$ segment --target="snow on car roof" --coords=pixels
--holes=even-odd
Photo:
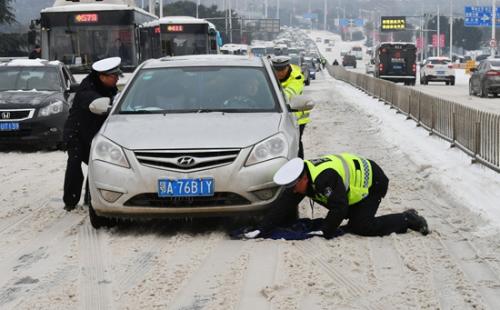
[[[55,66],[60,64],[62,62],[55,60],[57,61],[50,61],[43,59],[13,59],[13,60],[1,64],[1,65],[6,66],[17,66],[36,67]]]
[[[209,55],[190,55],[169,57],[165,57],[158,59],[151,59],[145,62],[143,69],[144,68],[175,67],[180,66],[239,66],[263,67],[263,63],[261,57],[253,57],[237,55],[231,55],[211,54]]]

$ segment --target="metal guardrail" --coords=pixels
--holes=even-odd
[[[362,74],[348,71],[342,67],[328,65],[328,72],[337,79],[347,82],[396,109],[430,132],[450,142],[452,147],[458,147],[471,157],[473,163],[479,162],[500,173],[500,115],[486,112],[464,106],[458,103],[429,95],[415,89],[398,85],[394,83]]]

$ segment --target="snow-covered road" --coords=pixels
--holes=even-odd
[[[175,225],[171,223],[129,224],[109,230],[93,230],[89,224],[86,208],[79,206],[75,212],[65,213],[61,199],[66,155],[61,152],[20,152],[12,150],[0,152],[0,309],[9,309],[338,309],[497,309],[500,304],[500,192],[500,175],[478,165],[471,165],[467,157],[437,138],[433,137],[384,105],[352,87],[328,77],[323,70],[305,91],[321,101],[312,112],[312,122],[306,128],[304,139],[306,157],[311,158],[322,154],[351,151],[375,160],[382,166],[391,180],[389,192],[381,205],[380,214],[415,208],[428,219],[433,234],[425,237],[417,233],[370,238],[348,235],[329,240],[318,238],[296,242],[260,240],[242,241],[229,240],[220,222],[200,226],[197,222]],[[310,202],[304,201],[300,208],[302,216],[311,216]],[[315,206],[314,217],[325,215],[325,210]]]
[[[464,69],[456,69],[456,85],[447,85],[443,82],[430,82],[429,85],[419,85],[420,78],[419,71],[417,71],[417,81],[415,87],[419,90],[425,93],[441,98],[455,102],[465,106],[496,114],[500,114],[500,98],[495,98],[491,96],[488,98],[481,98],[477,96],[469,96],[469,80],[470,76],[466,74]],[[366,74],[365,64],[370,60],[370,56],[366,54],[366,48],[363,41],[342,41],[339,35],[323,31],[311,31],[309,35],[314,41],[317,38],[335,40],[335,47],[330,47],[331,51],[327,53],[328,44],[320,43],[316,43],[319,49],[331,64],[336,58],[341,65],[342,59],[340,55],[341,51],[349,51],[352,46],[363,46],[363,60],[357,60],[357,68],[352,68],[348,67],[347,69],[362,74]]]

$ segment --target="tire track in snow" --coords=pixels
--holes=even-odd
[[[312,240],[307,240],[296,243],[296,247],[306,256],[327,274],[333,281],[341,286],[346,287],[351,298],[353,299],[367,295],[369,293],[368,289],[358,284],[338,270],[324,258],[329,256],[326,251],[322,250],[320,245]],[[368,309],[384,310],[386,308],[377,302],[373,302],[369,305],[364,305]]]
[[[261,310],[270,309],[271,305],[267,298],[262,294],[262,290],[273,285],[274,284],[278,265],[279,247],[271,241],[272,242],[261,242],[252,244],[248,265],[244,279],[238,307],[235,309],[244,310],[250,310],[257,309]]]
[[[168,309],[177,310],[202,309],[215,300],[215,295],[220,288],[218,287],[219,279],[229,272],[229,268],[232,262],[236,260],[243,247],[244,242],[224,239],[218,243],[207,258],[203,262],[199,269],[193,273],[192,277],[185,283],[172,302],[168,304]]]
[[[107,310],[112,308],[111,284],[112,284],[111,274],[107,268],[108,264],[107,250],[108,250],[106,231],[102,229],[95,230],[87,220],[80,228],[78,236],[80,264],[80,274],[81,308],[92,310]]]

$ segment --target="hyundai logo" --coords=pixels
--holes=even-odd
[[[195,165],[195,159],[192,157],[188,156],[184,156],[177,159],[177,165],[181,167],[185,167],[186,168],[191,167]]]
[[[10,119],[10,112],[2,112],[1,114],[1,118],[4,119]]]

